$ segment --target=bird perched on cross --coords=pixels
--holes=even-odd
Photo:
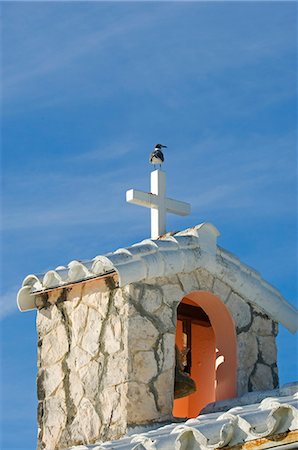
[[[160,144],[156,144],[154,150],[150,155],[149,162],[152,164],[154,164],[154,169],[157,163],[160,167],[161,169],[161,165],[164,161],[164,156],[162,150],[162,148],[167,148],[167,146]]]

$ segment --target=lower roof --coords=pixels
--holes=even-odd
[[[237,446],[237,450],[247,443],[247,449],[275,448],[274,442],[278,442],[276,449],[291,448],[292,443],[296,443],[296,450],[298,446],[298,382],[273,391],[250,393],[241,398],[231,400],[233,405],[238,404],[224,412],[216,412],[200,415],[194,419],[190,419],[183,423],[172,423],[150,431],[138,433],[113,441],[91,445],[83,445],[72,447],[72,450],[197,450],[206,450],[222,448],[228,449]],[[254,403],[259,396],[263,397],[262,401]],[[252,403],[243,405],[250,398]],[[230,401],[226,401],[227,408]]]

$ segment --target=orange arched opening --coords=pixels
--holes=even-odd
[[[191,363],[187,362],[189,366],[186,370],[195,381],[197,388],[196,392],[186,397],[174,401],[173,415],[177,417],[196,417],[207,403],[235,397],[236,393],[237,352],[235,326],[231,315],[224,303],[215,295],[206,291],[193,291],[183,298],[178,308],[178,314],[176,334],[176,344],[181,351],[186,345],[186,339],[191,347],[190,354]],[[195,306],[202,313],[196,314],[194,310],[190,310]]]

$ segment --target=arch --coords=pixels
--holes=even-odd
[[[191,377],[196,381],[197,389],[195,393],[183,398],[174,401],[173,415],[177,417],[196,417],[204,406],[211,402],[236,397],[237,367],[237,344],[236,339],[235,324],[229,311],[221,299],[212,293],[207,291],[192,291],[184,297],[180,303],[192,305],[201,308],[208,317],[210,322],[209,326],[197,326],[192,324],[192,356],[193,362],[191,372]],[[181,340],[182,332],[181,324],[177,323],[176,339],[178,347]]]

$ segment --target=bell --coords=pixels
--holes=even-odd
[[[191,394],[196,391],[196,384],[194,380],[190,377],[191,376],[184,371],[184,367],[182,363],[182,354],[177,346],[175,346],[176,354],[175,374],[174,393],[174,399],[182,398]]]

